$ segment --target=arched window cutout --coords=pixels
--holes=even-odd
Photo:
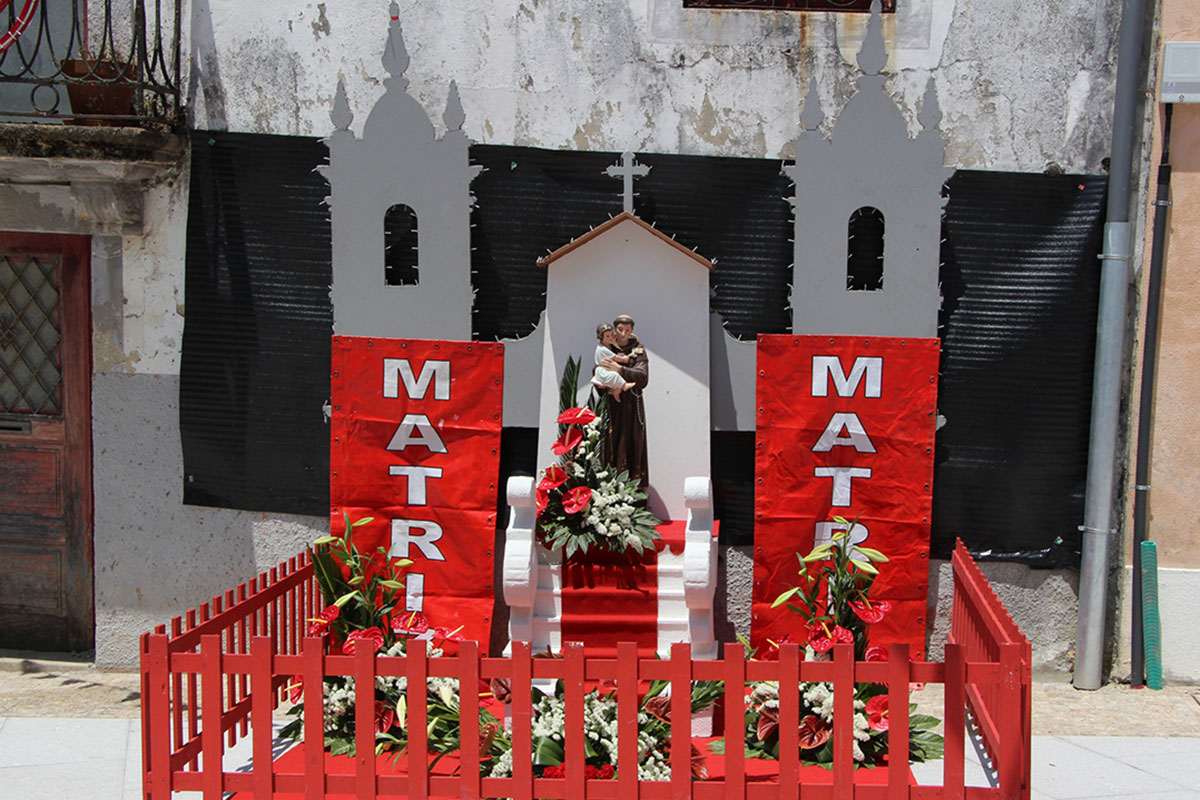
[[[408,205],[398,204],[390,207],[385,214],[384,223],[384,245],[385,285],[394,286],[417,285],[419,281],[418,258],[418,227],[416,214]]]
[[[847,291],[877,291],[883,289],[884,241],[885,226],[883,213],[876,208],[865,206],[857,209],[849,216],[848,226]]]

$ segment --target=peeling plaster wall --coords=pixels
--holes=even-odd
[[[142,235],[93,235],[92,247],[93,377],[92,392],[96,641],[95,664],[108,668],[137,668],[138,635],[296,554],[327,526],[324,519],[182,505],[183,467],[178,422],[179,367],[184,316],[184,271],[188,185],[186,171],[143,191],[145,226]]]
[[[822,106],[831,119],[854,92],[854,57],[866,28],[864,16],[682,9],[679,0],[544,0],[438,3],[402,0],[399,13],[412,62],[407,72],[412,92],[436,120],[444,108],[450,79],[457,81],[467,117],[465,132],[476,142],[590,150],[619,150],[786,158],[799,129],[799,114],[807,82],[815,77]],[[974,0],[911,0],[883,22],[889,53],[887,90],[903,109],[912,134],[926,79],[933,73],[944,118],[947,166],[1040,172],[1053,163],[1068,171],[1097,173],[1108,148],[1120,2],[1077,0],[1036,4]],[[382,90],[381,55],[387,18],[385,0],[294,4],[199,0],[192,4],[190,103],[196,127],[319,136],[330,132],[329,112],[338,77],[345,77],[356,133]]]

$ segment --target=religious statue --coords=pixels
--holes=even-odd
[[[634,333],[634,320],[627,315],[618,315],[612,323],[612,357],[600,357],[597,368],[616,373],[625,383],[618,394],[610,390],[606,398],[609,423],[604,439],[604,460],[620,471],[627,471],[630,477],[637,479],[644,491],[648,486],[648,459],[647,455],[645,409],[642,393],[649,381],[649,367],[647,354]]]
[[[630,356],[616,353],[612,348],[616,347],[616,334],[613,324],[602,322],[597,327],[597,338],[599,342],[595,350],[594,367],[591,384],[599,389],[608,389],[611,396],[616,402],[620,402],[622,392],[634,388],[634,383],[626,380],[618,371],[603,366],[604,360],[611,360],[623,365],[629,364]]]

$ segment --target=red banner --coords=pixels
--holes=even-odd
[[[818,539],[826,540],[841,527],[832,517],[859,518],[850,540],[883,552],[888,558],[870,592],[872,600],[890,600],[893,608],[883,620],[871,626],[871,643],[907,642],[918,659],[924,652],[939,340],[878,337],[763,335],[757,344],[756,507],[752,641],[757,647],[788,634],[792,641],[803,640],[799,616],[782,606],[772,609],[770,604],[782,592],[798,583],[797,554],[806,555]]]
[[[383,547],[389,557],[412,559],[405,579],[406,609],[423,611],[432,626],[461,630],[464,637],[488,644],[493,603],[493,556],[503,388],[503,345],[494,343],[408,340],[334,336],[332,349],[331,494],[331,529],[336,536],[344,532],[343,512],[354,522],[371,516],[372,521],[354,529],[354,543],[364,555]]]

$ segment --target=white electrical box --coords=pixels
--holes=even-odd
[[[1200,103],[1200,42],[1167,42],[1164,47],[1164,54],[1160,92],[1160,103]]]

